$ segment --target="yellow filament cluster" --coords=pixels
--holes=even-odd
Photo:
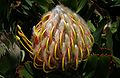
[[[33,59],[33,64],[35,68],[39,69],[43,69],[43,71],[47,73],[54,69],[57,69],[62,68],[62,70],[63,72],[68,64],[73,65],[74,65],[74,69],[77,70],[79,62],[79,60],[85,60],[90,54],[94,39],[87,26],[83,19],[75,13],[66,7],[65,7],[62,5],[58,5],[51,11],[45,14],[41,20],[37,25],[33,27],[32,41],[29,41],[22,31],[19,25],[18,26],[18,33],[20,37],[19,38],[17,35],[16,37],[26,50],[29,52]],[[20,38],[28,45],[28,49],[21,40]]]

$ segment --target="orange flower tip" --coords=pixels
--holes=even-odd
[[[51,71],[47,71],[45,67],[45,62],[43,62],[43,70],[45,73],[49,73]]]
[[[65,58],[63,56],[62,61],[62,71],[65,71],[64,64]]]
[[[19,40],[20,40],[20,37],[16,35],[16,39]]]
[[[21,29],[20,25],[17,25],[18,29],[21,30]]]

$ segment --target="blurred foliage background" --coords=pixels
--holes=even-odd
[[[0,78],[64,78],[68,77],[69,78],[120,78],[120,26],[120,0],[0,0]],[[29,56],[28,52],[25,51],[21,45],[19,45],[15,38],[15,36],[17,33],[17,25],[18,23],[21,27],[26,36],[30,39],[31,37],[32,31],[32,27],[38,23],[43,14],[49,11],[57,5],[60,5],[58,4],[62,4],[68,7],[73,11],[80,15],[87,23],[94,37],[95,41],[92,51],[91,56],[89,56],[87,61],[83,61],[79,63],[79,67],[77,71],[71,70],[66,71],[62,72],[63,71],[56,70],[53,72],[47,74],[42,71],[43,70],[38,70],[33,67],[32,62]]]

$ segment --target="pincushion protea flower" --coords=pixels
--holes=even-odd
[[[25,42],[28,45],[29,49],[24,45],[20,39],[20,37],[16,36],[16,37],[20,42],[28,51],[33,59],[33,63],[34,67],[38,69],[41,68],[47,73],[50,72],[47,70],[52,70],[58,68],[62,68],[63,72],[64,71],[66,67],[72,65],[72,67],[74,67],[75,71],[78,67],[78,65],[79,61],[84,60],[90,55],[92,45],[93,45],[94,40],[92,35],[91,34],[89,29],[83,19],[75,13],[66,7],[65,7],[62,5],[58,5],[51,11],[50,11],[44,15],[43,16],[41,20],[37,25],[33,27],[32,41],[29,41],[22,31],[19,25],[18,24],[18,29],[19,29],[18,33]]]

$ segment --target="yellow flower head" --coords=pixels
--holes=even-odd
[[[64,5],[57,5],[53,10],[48,12],[49,13],[44,14],[41,20],[37,25],[33,27],[32,41],[30,42],[26,37],[19,26],[18,25],[19,30],[18,32],[19,34],[25,42],[26,42],[30,49],[27,49],[21,41],[19,37],[17,35],[17,39],[19,39],[20,43],[26,48],[32,57],[33,59],[33,64],[35,68],[41,69],[41,68],[47,73],[51,70],[60,68],[64,71],[67,66],[74,65],[71,67],[74,67],[75,71],[78,67],[79,61],[85,60],[90,54],[92,46],[94,41],[93,36],[92,36],[88,27],[85,22],[80,16],[73,12],[68,8],[63,6]]]

